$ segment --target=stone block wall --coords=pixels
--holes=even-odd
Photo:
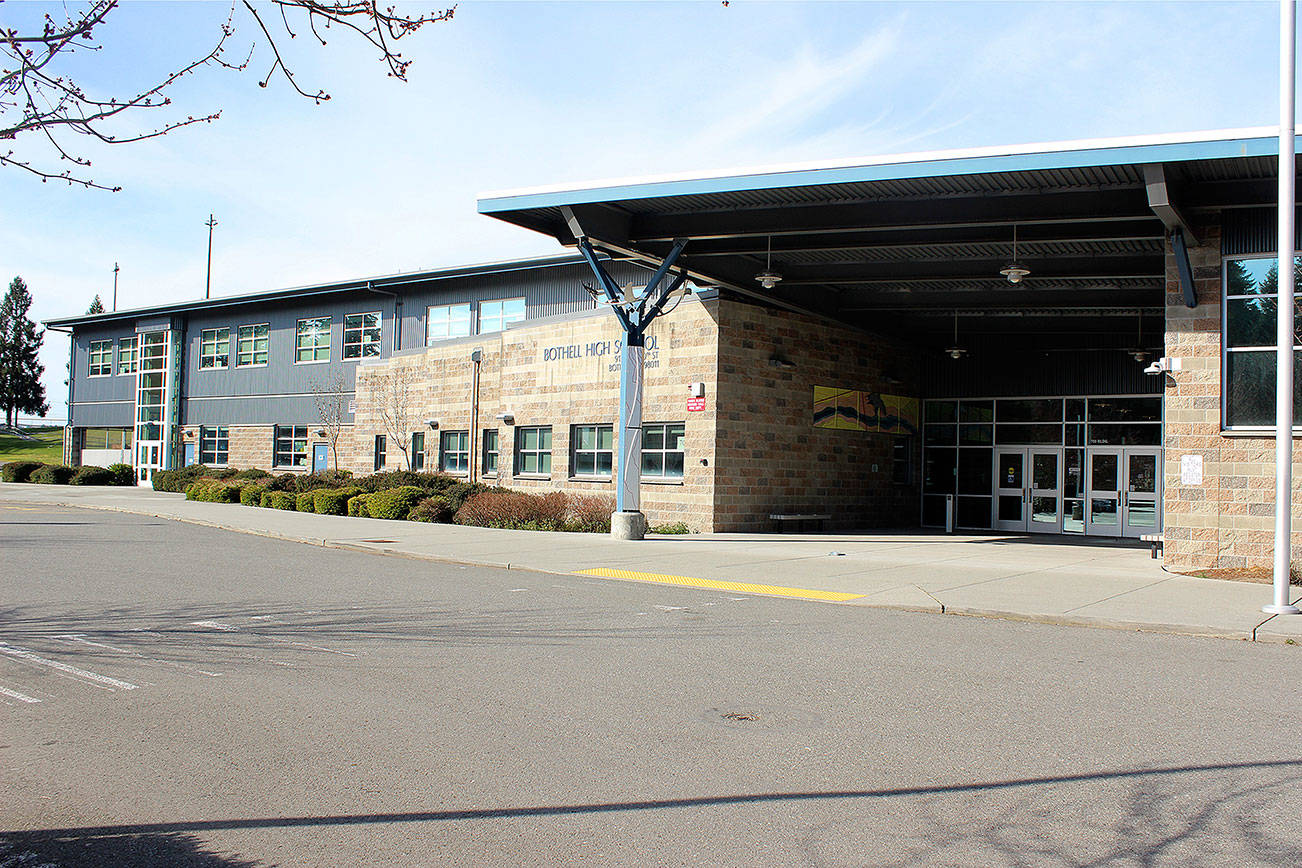
[[[917,526],[919,513],[920,436],[909,437],[914,479],[907,485],[891,482],[894,435],[813,427],[813,387],[826,386],[911,397],[919,397],[919,361],[916,352],[903,343],[794,313],[735,302],[724,302],[720,309],[718,459],[715,484],[716,528],[725,531],[772,531],[769,513],[832,514],[831,526],[843,528],[892,528]]]
[[[1222,372],[1221,350],[1222,264],[1219,222],[1210,222],[1195,228],[1201,245],[1189,249],[1198,306],[1189,309],[1184,302],[1173,253],[1168,245],[1166,276],[1166,355],[1181,359],[1182,369],[1166,376],[1164,443],[1164,554],[1166,566],[1178,570],[1256,566],[1269,568],[1273,562],[1275,461],[1273,435],[1222,433],[1221,406]],[[1302,445],[1295,445],[1293,457],[1293,559],[1302,559]],[[1190,454],[1202,457],[1203,484],[1187,486],[1181,482],[1182,459]]]
[[[308,425],[307,467],[273,467],[275,427],[266,425],[228,425],[228,460],[225,466],[239,469],[258,468],[277,473],[285,472],[298,473],[310,472],[312,451],[315,443],[328,443],[328,439],[315,433],[322,427],[318,424]],[[355,439],[352,435],[351,426],[346,426],[338,442],[340,466],[351,470],[354,462]],[[198,449],[201,426],[186,425],[181,427],[182,443],[194,443]],[[332,468],[336,465],[332,456],[329,463]]]

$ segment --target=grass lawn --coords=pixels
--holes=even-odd
[[[63,429],[59,427],[25,429],[26,433],[35,437],[35,440],[25,440],[9,434],[0,434],[0,463],[23,460],[59,464],[62,460],[62,447]]]

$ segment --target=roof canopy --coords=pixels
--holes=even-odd
[[[1056,345],[1132,345],[1141,315],[1152,320],[1141,327],[1156,338],[1164,309],[1166,238],[1177,227],[1193,243],[1200,216],[1208,211],[1274,205],[1277,144],[1273,127],[1197,134],[1104,140],[892,156],[845,164],[785,166],[711,177],[685,176],[611,182],[585,188],[525,190],[485,195],[479,200],[479,212],[574,243],[576,229],[611,253],[655,262],[678,237],[690,239],[683,261],[695,278],[762,301],[878,330],[899,329],[937,340],[950,333],[952,314],[982,317],[979,330],[997,338],[1000,333],[1040,334]],[[1016,286],[999,273],[1012,262],[1014,229],[1018,238],[1017,258],[1031,273]],[[783,279],[769,290],[755,276],[766,269],[771,245],[771,267]]]

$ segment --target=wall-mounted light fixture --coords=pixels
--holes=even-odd
[[[317,437],[325,437],[327,433],[324,428],[319,428],[314,432]]]
[[[497,414],[495,418],[500,421],[508,425],[513,425],[515,421],[514,413],[509,412],[503,412]]]
[[[792,361],[775,354],[769,358],[769,366],[783,370],[789,370],[794,369],[798,366]]]
[[[427,426],[432,429],[438,429],[439,425],[439,419],[426,419]]]

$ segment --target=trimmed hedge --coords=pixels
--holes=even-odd
[[[185,492],[191,484],[201,478],[222,479],[229,479],[237,473],[234,469],[226,468],[211,468],[201,464],[168,470],[156,471],[152,476],[152,486],[154,491],[169,492]]]
[[[346,514],[352,517],[371,517],[367,507],[367,502],[373,494],[363,493],[354,496],[347,501]]]
[[[432,523],[450,523],[455,512],[451,505],[444,497],[438,495],[421,500],[410,512],[406,518],[410,521]]]
[[[236,472],[231,478],[237,480],[246,481],[267,479],[272,475],[268,472],[258,468],[250,468],[242,470]]]
[[[82,465],[72,476],[69,481],[70,485],[105,486],[116,484],[114,476],[107,468],[90,465]]]
[[[263,494],[268,490],[267,486],[257,483],[250,482],[241,486],[239,491],[238,502],[247,506],[260,506]]]
[[[30,477],[34,471],[44,466],[44,462],[34,461],[15,461],[4,464],[0,471],[0,479],[4,482],[15,482],[20,483],[30,481]]]
[[[267,508],[291,511],[295,510],[295,495],[289,492],[283,491],[266,491],[261,495],[260,506]]]
[[[354,487],[335,489],[321,488],[312,492],[313,500],[313,511],[318,514],[337,515],[348,515],[348,503],[351,498],[363,493],[362,488]]]
[[[370,495],[366,503],[370,517],[382,519],[403,520],[407,518],[409,512],[422,500],[426,498],[426,490],[416,486],[404,486],[375,492]]]
[[[187,500],[222,503],[235,503],[239,502],[241,491],[238,483],[220,479],[210,478],[201,478],[190,485],[185,492]]]
[[[470,497],[453,518],[457,524],[506,529],[585,532],[608,532],[613,504],[608,496],[570,495],[564,492],[552,492],[542,495],[502,489],[477,493]]]
[[[314,512],[314,493],[309,491],[296,494],[294,501],[294,509],[299,512],[309,513]]]
[[[64,485],[68,483],[76,471],[75,468],[64,465],[43,465],[32,472],[29,478],[30,483]]]
[[[124,463],[116,463],[109,466],[107,469],[113,476],[114,480],[112,484],[120,486],[131,486],[136,484],[136,477],[135,470],[132,465]]]

